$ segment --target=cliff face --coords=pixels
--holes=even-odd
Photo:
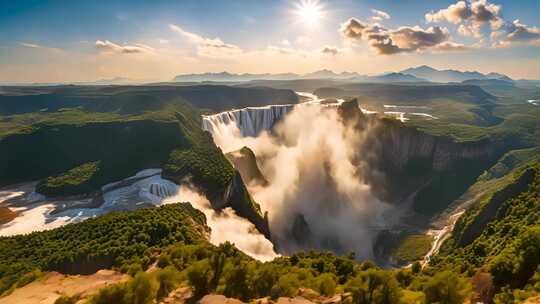
[[[247,219],[252,223],[253,223],[260,233],[264,235],[268,240],[272,240],[269,227],[267,214],[262,215],[260,207],[253,199],[249,193],[238,171],[236,171],[232,182],[225,192],[222,200],[223,208],[227,207],[231,207],[238,215]]]
[[[375,158],[372,162],[377,170],[384,173],[384,188],[375,186],[380,195],[392,201],[410,200],[415,211],[428,216],[442,211],[465,191],[483,171],[490,167],[504,151],[504,144],[485,139],[473,142],[456,142],[446,137],[439,137],[424,133],[395,121],[382,120],[376,127],[369,141]]]
[[[488,138],[469,142],[457,142],[447,137],[436,136],[428,134],[395,120],[384,119],[363,115],[359,109],[356,100],[341,104],[340,112],[346,123],[353,125],[358,129],[363,130],[370,128],[366,140],[358,150],[358,159],[366,164],[369,168],[361,172],[369,183],[377,196],[385,201],[400,204],[406,203],[411,205],[416,212],[428,216],[434,215],[443,210],[466,190],[482,172],[488,168],[505,150],[505,143],[494,141]]]
[[[429,159],[430,166],[433,170],[440,171],[448,170],[459,161],[475,160],[483,158],[492,159],[496,153],[496,146],[488,139],[472,142],[456,143],[451,138],[433,136],[419,131],[410,127],[399,125],[395,122],[391,122],[383,121],[377,133],[381,141],[383,155],[384,161],[390,161],[395,168],[403,169],[414,160],[425,158]]]
[[[101,160],[106,174],[98,186],[132,175],[142,169],[160,166],[167,158],[171,150],[185,144],[186,140],[178,131],[178,123],[147,120],[132,120],[134,121],[100,122],[81,124],[67,124],[36,126],[31,132],[11,135],[0,139],[0,185],[5,185],[32,180],[40,179],[53,175],[59,174],[85,163]]]

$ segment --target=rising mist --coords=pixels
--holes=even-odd
[[[361,131],[346,124],[340,116],[336,107],[304,106],[296,107],[276,125],[271,132],[265,131],[256,137],[243,137],[239,125],[233,122],[224,123],[214,126],[214,141],[226,152],[232,152],[246,146],[253,150],[263,173],[269,184],[264,187],[251,185],[249,189],[254,198],[269,215],[270,227],[274,240],[277,244],[280,252],[287,253],[310,248],[334,251],[338,253],[354,251],[359,258],[373,258],[373,242],[380,229],[391,225],[390,220],[385,216],[392,207],[373,196],[369,182],[363,178],[365,170],[370,170],[362,155],[367,136],[372,128],[368,126]]]

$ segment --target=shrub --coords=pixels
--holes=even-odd
[[[152,303],[156,299],[158,290],[159,288],[159,284],[154,277],[149,274],[143,272],[139,272],[129,284],[127,298],[129,303],[138,304],[145,304]]]
[[[336,280],[335,276],[329,273],[324,273],[315,279],[315,286],[318,292],[323,295],[326,296],[334,296],[337,283],[336,285]]]
[[[453,272],[449,271],[444,271],[438,273],[427,282],[424,287],[423,290],[426,296],[426,300],[431,303],[437,302],[441,304],[456,304],[463,303],[468,294],[469,290],[466,281]]]
[[[155,275],[158,283],[159,284],[159,288],[157,292],[157,298],[160,299],[167,296],[171,291],[173,291],[180,281],[180,277],[178,272],[172,267],[166,267],[168,268],[158,270]]]
[[[123,283],[119,284],[110,285],[100,289],[97,294],[92,297],[89,301],[90,304],[108,304],[112,303],[119,304],[127,304],[126,298],[127,292],[127,284]]]

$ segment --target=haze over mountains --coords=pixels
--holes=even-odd
[[[505,75],[493,72],[485,74],[475,71],[461,71],[448,69],[444,70],[438,70],[428,66],[424,65],[418,67],[410,68],[397,72],[391,72],[378,75],[365,75],[355,72],[343,72],[339,73],[326,69],[321,70],[305,74],[287,73],[273,74],[266,73],[262,74],[251,74],[247,73],[241,74],[236,74],[227,72],[213,73],[187,74],[182,74],[177,76],[172,80],[175,82],[200,82],[204,81],[227,82],[236,82],[258,80],[283,80],[306,79],[328,79],[366,82],[461,82],[469,80],[488,80],[492,79],[513,82],[513,79]]]
[[[416,67],[412,67],[398,72],[391,72],[375,75],[367,75],[356,72],[335,72],[328,69],[324,69],[305,74],[291,73],[279,73],[275,74],[269,73],[244,73],[238,74],[225,71],[221,72],[215,72],[184,74],[180,74],[174,77],[170,82],[246,82],[258,80],[277,80],[281,81],[292,80],[316,80],[325,79],[341,81],[372,83],[413,83],[432,82],[441,83],[475,81],[484,81],[491,80],[504,81],[500,84],[512,85],[517,81],[524,84],[537,83],[537,80],[514,80],[506,75],[494,72],[485,74],[477,71],[462,71],[450,69],[439,70],[426,65]],[[134,85],[157,82],[150,80],[135,79],[124,77],[114,77],[89,81],[67,82],[33,83],[3,82],[0,85],[11,86],[29,85],[40,86],[63,85],[67,84],[78,85]],[[467,84],[475,84],[471,82]]]

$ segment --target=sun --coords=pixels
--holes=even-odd
[[[319,24],[324,15],[323,9],[319,2],[315,0],[302,0],[296,4],[295,14],[298,21],[307,25],[312,26]]]

